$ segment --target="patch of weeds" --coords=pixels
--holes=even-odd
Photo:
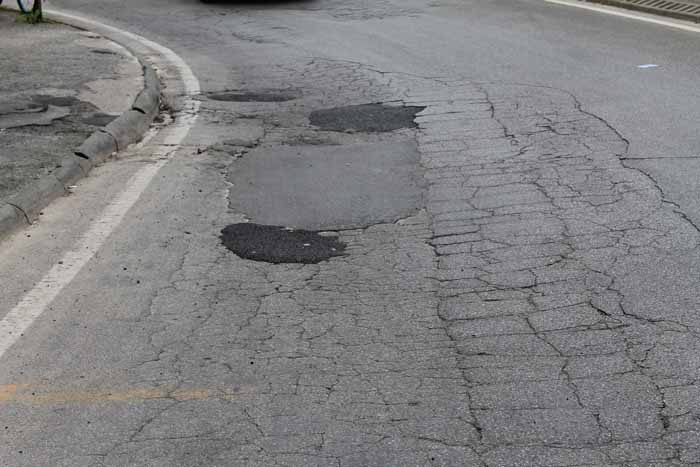
[[[31,24],[36,24],[44,22],[42,11],[39,7],[39,9],[35,9],[28,13],[22,13],[21,16],[26,23]]]

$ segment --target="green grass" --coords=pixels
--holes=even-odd
[[[46,21],[43,17],[41,10],[33,11],[29,13],[22,13],[15,9],[12,9],[5,6],[0,5],[0,12],[4,13],[17,14],[17,22],[24,22],[30,24],[36,24],[46,22]]]
[[[43,18],[42,12],[40,9],[27,13],[22,13],[21,16],[25,21],[26,22],[30,24],[35,24],[40,23],[44,21]]]

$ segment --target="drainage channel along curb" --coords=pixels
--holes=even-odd
[[[596,3],[601,4],[665,16],[683,20],[687,20],[700,23],[700,2],[688,2],[672,0],[579,0],[588,3]]]
[[[130,108],[106,126],[95,131],[74,152],[74,156],[65,158],[56,171],[41,178],[0,203],[0,239],[21,227],[30,225],[38,218],[40,211],[53,200],[68,193],[71,185],[88,174],[91,169],[107,160],[111,155],[124,149],[130,144],[140,141],[149,128],[159,110],[160,100],[160,83],[155,70],[138,55],[134,53],[142,67],[144,78],[144,87],[135,98]]]

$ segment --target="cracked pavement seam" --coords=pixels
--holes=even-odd
[[[615,465],[631,463],[683,465],[698,462],[697,411],[689,410],[686,393],[697,394],[697,363],[686,357],[672,369],[662,364],[667,357],[677,361],[684,348],[675,348],[666,335],[682,336],[684,345],[698,348],[697,326],[674,319],[652,318],[635,312],[625,296],[629,288],[620,286],[627,272],[625,263],[636,257],[653,258],[697,249],[698,231],[672,204],[665,202],[657,184],[639,172],[624,167],[620,161],[629,144],[606,122],[584,111],[574,97],[557,89],[511,84],[480,84],[449,82],[441,94],[432,87],[409,93],[411,105],[451,96],[419,117],[421,150],[431,183],[428,207],[436,236],[432,241],[439,259],[440,313],[459,354],[474,417],[481,428],[481,443],[475,448],[487,465]],[[669,421],[668,413],[681,413],[681,418]]]

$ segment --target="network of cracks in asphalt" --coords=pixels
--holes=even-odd
[[[287,228],[279,226],[263,225],[252,223],[238,223],[227,226],[222,230],[221,237],[223,245],[241,258],[277,264],[286,263],[292,263],[315,264],[335,256],[343,255],[346,245],[338,240],[336,235],[331,232],[320,232]]]
[[[651,179],[619,163],[629,145],[607,122],[580,110],[580,102],[564,91],[530,86],[453,82],[442,86],[411,82],[410,102],[429,103],[429,113],[420,118],[419,146],[429,185],[423,229],[409,247],[401,240],[393,258],[386,253],[387,231],[365,231],[348,241],[354,256],[361,241],[370,246],[363,252],[382,252],[368,279],[364,258],[345,271],[328,268],[301,287],[290,279],[289,290],[304,290],[284,297],[324,333],[303,343],[311,358],[301,364],[297,354],[267,372],[270,381],[293,362],[300,365],[284,375],[291,381],[321,381],[310,395],[297,396],[280,410],[266,407],[255,420],[276,434],[269,421],[281,412],[300,424],[294,434],[323,435],[317,449],[350,465],[406,465],[422,455],[420,465],[429,465],[438,453],[445,455],[443,465],[693,465],[698,456],[696,382],[698,340],[696,316],[673,297],[675,286],[660,286],[659,263],[674,271],[679,258],[698,251],[699,231],[666,202]],[[289,326],[269,312],[261,322],[281,335]],[[407,264],[401,250],[424,251],[426,262]],[[359,431],[371,434],[348,454],[345,441]],[[290,333],[290,342],[305,332],[304,323]],[[352,421],[329,433],[339,419]],[[258,465],[271,465],[265,451]],[[435,250],[417,250],[427,240]],[[431,276],[438,281],[411,282]],[[679,268],[675,279],[689,275]]]
[[[696,261],[700,235],[664,198],[651,179],[620,164],[619,157],[627,153],[627,142],[604,121],[584,112],[573,96],[551,88],[452,81],[440,88],[435,82],[413,83],[405,97],[413,102],[431,102],[428,115],[420,118],[419,149],[429,182],[424,211],[407,222],[387,224],[342,234],[353,260],[300,268],[252,267],[244,261],[222,261],[187,255],[168,285],[155,294],[148,311],[154,323],[165,324],[150,336],[140,364],[127,374],[135,381],[152,381],[156,368],[185,386],[192,381],[231,382],[234,390],[215,400],[165,400],[127,420],[132,426],[112,430],[122,441],[99,456],[105,465],[135,465],[157,452],[163,465],[296,465],[391,466],[422,465],[539,467],[544,466],[664,466],[697,465],[698,451],[697,315],[689,304],[699,303],[691,274]],[[241,257],[286,241],[304,251],[312,245],[303,235],[335,240],[318,233],[257,224],[233,224],[222,231],[222,241]],[[186,299],[201,282],[209,283],[188,307]],[[173,311],[183,316],[183,324],[173,324]]]

